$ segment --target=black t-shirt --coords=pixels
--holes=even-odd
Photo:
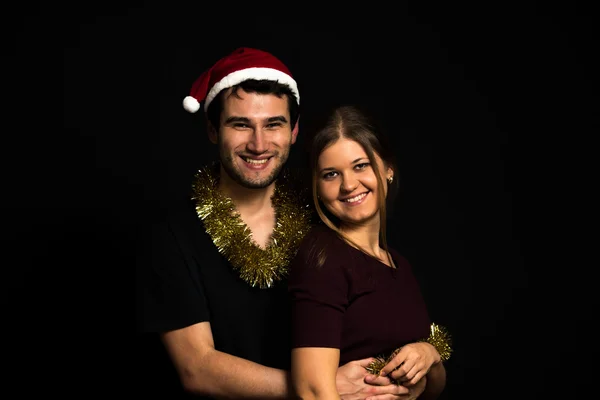
[[[216,349],[267,366],[289,370],[290,344],[289,303],[286,280],[279,281],[273,287],[266,289],[252,287],[242,279],[225,258],[220,254],[196,212],[194,202],[189,200],[170,210],[166,216],[152,226],[143,242],[137,267],[137,332],[163,332],[181,328],[203,321],[210,321]]]

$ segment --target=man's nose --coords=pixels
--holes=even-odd
[[[252,152],[257,154],[261,154],[267,151],[269,145],[267,140],[266,135],[260,128],[254,129],[254,131],[247,145],[248,150]]]

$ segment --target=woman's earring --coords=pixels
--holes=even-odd
[[[393,176],[389,176],[387,179],[388,183],[391,184],[392,184],[393,180]]]

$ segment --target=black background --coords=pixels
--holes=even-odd
[[[450,7],[422,14],[389,8],[349,9],[347,14],[326,15],[310,7],[249,13],[230,5],[228,10],[149,5],[23,6],[5,13],[3,170],[6,256],[5,295],[8,353],[13,356],[12,378],[23,391],[96,393],[159,394],[175,380],[157,343],[134,336],[133,283],[134,244],[148,212],[187,188],[192,173],[214,154],[199,117],[186,113],[180,104],[195,78],[216,60],[241,45],[269,50],[287,64],[299,83],[302,104],[301,133],[290,163],[302,163],[302,125],[310,126],[311,116],[337,103],[359,103],[373,109],[390,132],[400,166],[402,190],[391,219],[389,239],[413,263],[434,319],[454,333],[455,352],[448,364],[448,384],[443,398],[582,398],[592,383],[598,341],[593,329],[596,285],[591,277],[596,257],[579,257],[595,245],[593,212],[583,211],[598,179],[586,172],[593,171],[598,109],[593,14],[581,8],[542,8],[524,3],[517,9]],[[43,375],[59,372],[52,386],[31,387],[31,364],[43,363]],[[401,318],[402,310],[390,309],[390,318]]]

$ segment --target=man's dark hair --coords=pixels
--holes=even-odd
[[[288,106],[290,117],[290,124],[293,129],[299,116],[299,106],[293,92],[289,86],[272,80],[261,80],[249,79],[231,87],[230,96],[237,96],[237,92],[240,88],[249,93],[268,94],[272,94],[280,98],[287,95],[288,101]],[[218,129],[223,108],[225,92],[227,92],[227,88],[220,92],[210,104],[207,110],[207,120],[217,129]]]

